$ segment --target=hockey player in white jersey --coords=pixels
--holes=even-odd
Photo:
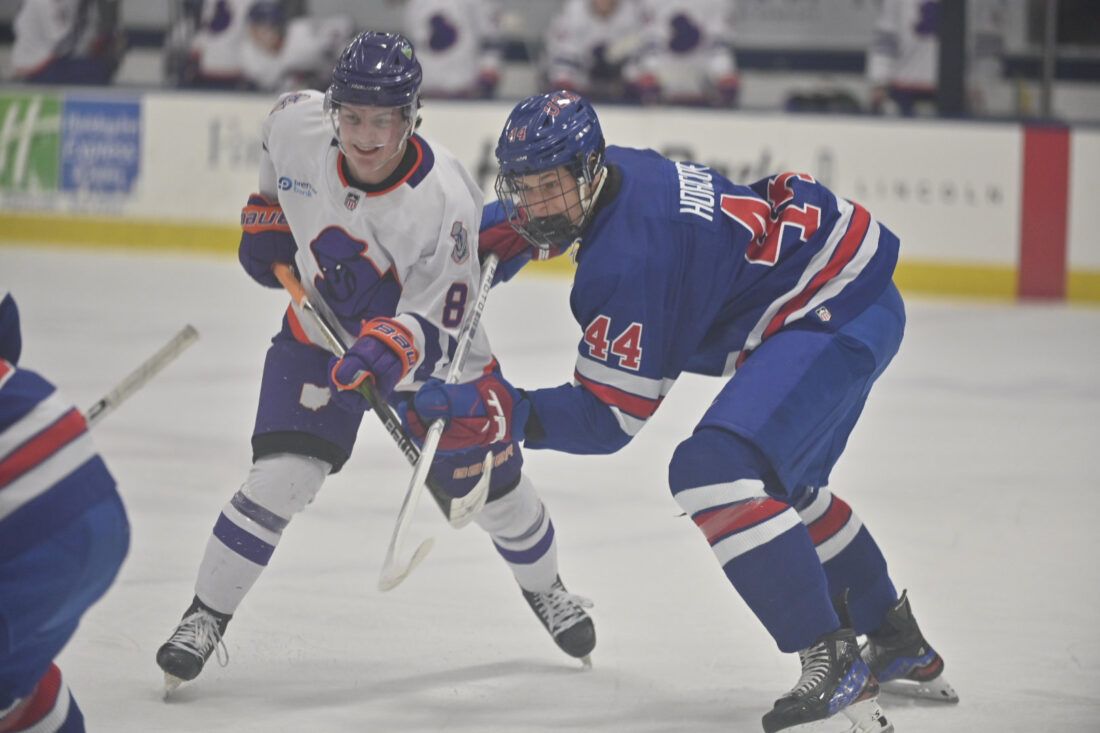
[[[873,112],[895,111],[904,116],[936,114],[937,108],[941,0],[883,0],[875,25],[875,37],[867,55],[867,75],[871,85],[870,105]],[[973,0],[968,6],[968,46],[966,78],[968,102],[971,112],[981,111],[984,106],[985,89],[999,75],[1006,21],[1009,9],[1006,0]]]
[[[545,36],[544,74],[547,88],[577,91],[594,100],[619,101],[656,101],[641,98],[647,94],[637,61],[644,42],[645,20],[642,6],[638,0],[567,0]]]
[[[339,56],[327,94],[305,91],[282,96],[264,123],[259,192],[251,196],[242,214],[241,264],[262,286],[279,287],[271,267],[291,262],[314,305],[351,346],[343,358],[335,358],[312,322],[292,305],[266,356],[253,439],[253,465],[246,479],[219,514],[200,566],[193,600],[175,631],[155,655],[169,688],[196,677],[211,654],[220,647],[229,620],[270,559],[288,522],[314,498],[328,474],[338,471],[350,456],[367,401],[356,389],[366,380],[394,405],[430,377],[445,375],[467,307],[475,302],[480,276],[477,246],[483,194],[453,155],[417,134],[421,69],[409,41],[398,34],[367,32],[356,37]],[[443,442],[431,474],[445,491],[459,497],[478,481],[467,468],[482,461],[487,447],[497,455],[487,505],[476,518],[513,572],[526,599],[559,646],[572,657],[586,658],[596,643],[586,601],[567,592],[558,577],[554,529],[546,509],[522,469],[519,447],[505,430],[502,439],[472,452],[451,452]],[[478,332],[461,378],[481,390],[495,390],[510,415],[515,390],[505,389],[485,333]],[[467,414],[471,430],[494,423],[492,414]],[[392,449],[384,442],[369,449],[378,453]]]
[[[24,0],[13,21],[15,39],[11,49],[12,76],[21,81],[34,84],[101,85],[110,84],[125,53],[125,41],[119,25],[119,0]]]
[[[643,44],[638,58],[639,83],[663,103],[700,106],[733,107],[737,103],[740,85],[733,49],[734,23],[734,0],[648,0],[643,7],[646,20]]]
[[[426,77],[421,91],[428,98],[491,98],[499,81],[501,60],[498,4],[493,0],[407,0],[404,14],[404,28],[416,49]]]
[[[327,78],[336,59],[354,34],[354,23],[350,16],[336,15],[321,17],[308,16],[287,19],[282,3],[271,0],[253,2],[248,12],[247,33],[241,46],[241,71],[247,86],[261,91],[282,92],[308,88],[323,89],[327,84]]]

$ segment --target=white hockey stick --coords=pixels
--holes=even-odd
[[[198,332],[192,325],[186,325],[173,338],[139,366],[116,386],[83,413],[89,429],[141,388],[166,366],[173,361],[198,338]]]
[[[388,591],[399,585],[426,556],[434,541],[430,537],[419,545],[407,562],[401,563],[398,558],[406,531],[427,479],[445,424],[445,420],[437,420],[429,426],[421,449],[421,453],[399,512],[379,579],[378,586],[381,591]],[[458,382],[485,307],[498,263],[497,255],[489,255],[482,266],[478,297],[459,334],[455,355],[448,369],[445,384],[453,384]],[[482,477],[477,485],[464,499],[479,491],[483,492],[477,499],[480,509],[487,499],[490,477],[493,465],[493,454],[490,449],[482,465]]]
[[[451,526],[457,529],[466,526],[483,507],[487,496],[489,478],[486,474],[470,493],[463,497],[451,497],[433,482],[429,482],[429,490]],[[275,275],[294,301],[312,320],[322,333],[333,353],[341,356],[347,351],[343,341],[309,300],[304,288],[288,265],[276,264],[273,269]],[[365,381],[359,390],[369,402],[375,414],[411,465],[417,465],[422,452],[404,429],[400,420],[388,403],[379,396],[369,382]]]

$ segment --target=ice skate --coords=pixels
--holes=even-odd
[[[903,592],[899,601],[887,614],[883,625],[875,632],[869,635],[861,650],[862,656],[880,683],[884,692],[911,697],[954,703],[959,701],[958,695],[943,676],[944,660],[928,643],[921,632],[912,613],[906,592]]]
[[[762,718],[763,728],[766,733],[784,731],[807,730],[806,725],[829,718],[838,713],[845,715],[852,724],[847,733],[892,733],[895,729],[887,720],[877,702],[878,683],[861,657],[854,632],[849,629],[841,629],[821,637],[813,646],[799,652],[803,672],[794,688],[776,701],[773,709]]]
[[[523,596],[561,650],[570,656],[580,659],[587,668],[591,666],[590,654],[596,643],[594,624],[585,609],[592,606],[592,601],[567,592],[559,576],[549,591],[540,593],[523,590]]]
[[[157,664],[165,672],[165,699],[184,682],[193,680],[200,674],[207,659],[216,651],[218,663],[222,666],[228,665],[228,652],[222,640],[231,615],[221,614],[207,607],[196,596],[171,637],[158,650],[156,657]]]

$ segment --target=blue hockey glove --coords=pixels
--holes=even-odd
[[[282,287],[271,269],[275,263],[293,264],[297,247],[279,203],[270,201],[260,194],[252,194],[241,213],[242,234],[239,249],[239,260],[243,268],[254,280],[267,287],[277,288]]]
[[[379,396],[384,400],[388,397],[396,385],[418,361],[418,355],[412,334],[400,322],[380,316],[364,324],[359,338],[348,350],[342,358],[333,358],[330,362],[330,386],[337,404],[350,412],[362,412],[369,409],[369,400],[359,391],[365,381],[370,380]]]
[[[451,385],[434,378],[427,381],[411,400],[402,405],[400,412],[407,429],[417,441],[422,441],[430,424],[440,418],[448,421],[439,444],[440,453],[458,452],[499,443],[522,441],[525,436],[524,430],[530,411],[530,403],[496,371],[471,382]]]

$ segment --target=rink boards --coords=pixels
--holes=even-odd
[[[809,172],[844,196],[862,203],[902,238],[903,248],[897,279],[906,291],[1006,298],[1025,297],[1100,302],[1100,210],[1087,196],[1100,188],[1100,130],[982,122],[958,122],[606,106],[600,112],[606,136],[615,144],[654,148],[671,157],[702,162],[738,181],[750,182],[769,174],[789,170]],[[260,124],[274,101],[266,95],[13,90],[0,91],[0,243],[34,241],[87,246],[234,252],[238,239],[239,210],[248,194],[256,188]],[[491,196],[495,167],[491,151],[511,103],[426,102],[420,133],[455,152]],[[544,265],[550,271],[565,270],[567,262]]]

